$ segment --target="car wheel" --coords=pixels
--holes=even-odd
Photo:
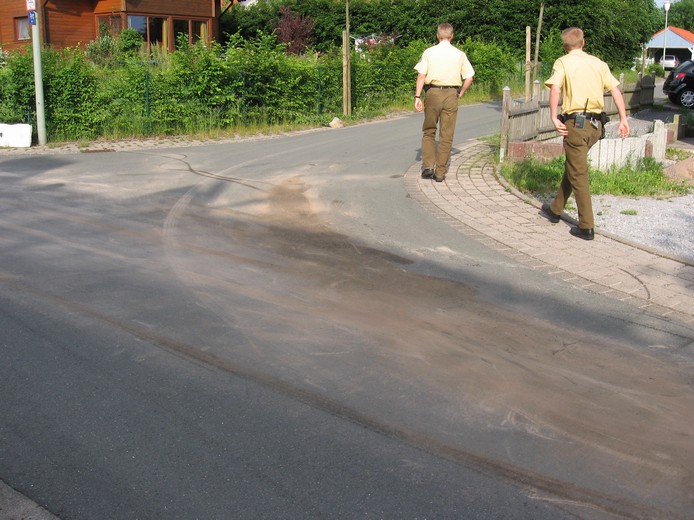
[[[679,97],[675,95],[668,95],[668,97],[671,102],[675,104],[679,104]]]
[[[679,102],[683,107],[690,108],[694,107],[694,90],[686,89],[679,94]]]

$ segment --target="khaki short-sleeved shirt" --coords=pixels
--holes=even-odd
[[[462,86],[462,80],[474,76],[475,72],[465,53],[461,51],[451,44],[449,40],[441,40],[438,44],[425,50],[419,62],[414,67],[418,73],[426,75],[425,84],[429,84],[443,86]]]
[[[598,58],[587,53],[580,49],[575,49],[555,61],[551,77],[544,83],[548,87],[556,85],[562,88],[563,95],[562,112],[567,114],[584,111],[598,114],[604,110],[604,102],[603,97],[605,92],[617,87],[620,83],[611,73],[607,64]]]

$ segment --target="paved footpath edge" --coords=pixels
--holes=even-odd
[[[554,225],[540,215],[540,202],[517,191],[499,178],[491,144],[477,140],[471,140],[455,146],[447,179],[441,183],[420,178],[420,164],[413,164],[405,174],[405,185],[410,196],[431,213],[457,230],[512,258],[531,269],[540,270],[582,289],[617,299],[662,317],[690,324],[694,324],[694,266],[686,260],[671,257],[596,229],[596,240],[583,242],[568,234],[569,227],[575,223],[568,219]]]

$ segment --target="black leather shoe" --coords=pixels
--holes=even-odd
[[[551,207],[549,203],[543,203],[542,208],[542,213],[543,211],[545,217],[552,223],[558,223],[560,220],[560,215],[555,214],[551,209]]]
[[[435,174],[435,173],[433,169],[424,169],[421,174],[421,178],[426,179],[430,179],[434,178]]]
[[[587,229],[583,229],[576,226],[573,226],[570,230],[570,234],[584,240],[594,240],[594,228]]]
[[[443,182],[445,180],[445,176],[443,177],[434,177],[434,180],[437,182]]]

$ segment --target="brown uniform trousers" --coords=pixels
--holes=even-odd
[[[594,229],[594,217],[589,186],[588,167],[588,153],[591,147],[599,140],[601,133],[600,124],[596,129],[587,118],[583,129],[575,128],[575,120],[567,120],[565,124],[569,133],[564,138],[563,145],[566,158],[565,169],[559,189],[550,206],[553,213],[561,214],[573,190],[578,210],[579,229]]]
[[[425,116],[423,125],[422,152],[422,163],[424,169],[435,169],[435,178],[442,179],[446,175],[455,131],[459,97],[457,88],[429,88],[426,93]],[[437,150],[436,143],[437,126],[439,131],[439,142]]]

